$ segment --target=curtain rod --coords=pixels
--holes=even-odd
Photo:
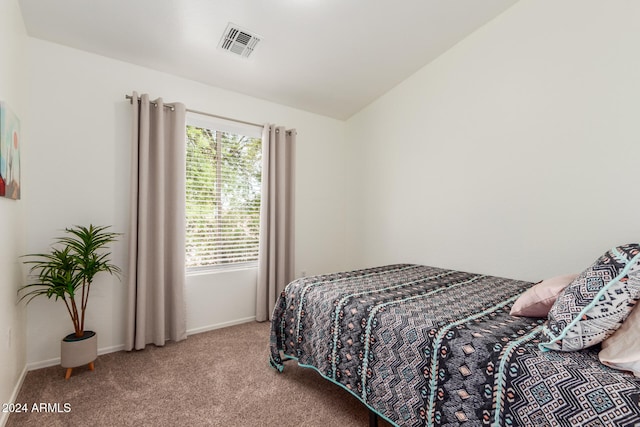
[[[190,109],[187,108],[185,111],[193,113],[212,117],[226,120],[247,125],[258,127],[262,129],[264,125],[235,119],[227,117]],[[134,98],[130,95],[125,95],[125,98],[129,100],[132,104]],[[169,104],[163,105],[168,108],[174,108]],[[151,101],[152,104],[157,106],[157,103]]]

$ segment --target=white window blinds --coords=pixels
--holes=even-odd
[[[187,268],[192,269],[211,267],[234,266],[244,263],[256,263],[258,255],[262,157],[259,129],[240,129],[214,122],[189,120],[187,127],[186,250]]]

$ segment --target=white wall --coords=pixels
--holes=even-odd
[[[310,274],[347,268],[344,245],[346,194],[338,191],[345,178],[345,126],[343,122],[215,88],[162,73],[35,39],[29,39],[29,92],[26,100],[30,104],[31,143],[25,155],[29,157],[30,172],[25,176],[25,200],[28,204],[27,252],[43,251],[62,228],[74,224],[112,224],[116,231],[127,232],[130,155],[130,106],[123,96],[134,90],[148,93],[153,97],[162,96],[165,101],[181,101],[189,108],[258,123],[269,122],[296,128],[298,132],[296,208],[296,271],[306,270]],[[195,332],[250,319],[255,315],[255,271],[188,277],[187,290],[188,330]],[[107,276],[98,279],[92,290],[87,322],[88,328],[98,331],[100,350],[105,351],[120,349],[124,338],[124,300],[126,284]],[[63,305],[46,300],[34,301],[28,307],[28,362],[34,367],[55,363],[59,355],[59,339],[72,330]],[[113,247],[114,261],[125,268],[126,246],[124,241]]]
[[[640,156],[640,2],[586,0],[522,0],[350,119],[347,124],[347,139],[353,147],[352,162],[363,161],[353,172],[349,213],[351,252],[362,255],[354,264],[367,265],[407,261],[530,280],[584,269],[608,248],[618,244],[640,241],[640,203],[635,182]]]
[[[22,282],[23,273],[18,257],[24,252],[24,200],[15,201],[2,197],[0,201],[0,234],[2,241],[0,245],[0,402],[12,402],[25,369],[26,353],[26,340],[25,311],[22,305],[17,304],[17,289]],[[27,38],[18,3],[14,0],[4,1],[0,2],[0,77],[0,101],[4,101],[18,117],[21,121],[21,143],[28,144],[27,131],[25,92],[26,86],[24,76],[26,59],[24,55]],[[4,425],[7,414],[1,413],[0,418],[0,425]]]

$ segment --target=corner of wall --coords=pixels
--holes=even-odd
[[[2,197],[0,201],[0,218],[2,218],[3,243],[0,247],[0,402],[12,402],[16,397],[26,373],[26,312],[24,304],[17,302],[17,289],[24,281],[24,273],[19,257],[24,252],[25,238],[25,229],[24,220],[25,204],[24,200],[15,201]],[[3,60],[0,64],[0,100],[17,115],[21,121],[20,144],[25,141],[24,137],[26,112],[24,99],[27,87],[26,80],[26,60],[25,53],[27,42],[27,36],[19,5],[17,0],[0,1],[0,56]],[[0,425],[4,425],[6,419],[4,412],[0,420]],[[24,173],[24,158],[20,168]]]

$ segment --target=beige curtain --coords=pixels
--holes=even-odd
[[[274,306],[279,295],[287,284],[294,279],[294,180],[295,170],[294,166],[295,154],[296,131],[274,126],[265,125],[262,136],[263,152],[262,192],[261,200],[259,262],[257,293],[256,320],[261,321],[271,319]]]
[[[134,91],[132,101],[133,131],[131,203],[129,241],[129,254],[127,322],[125,350],[142,349],[149,343],[161,346],[168,340],[179,341],[186,338],[186,315],[184,294],[185,272],[185,172],[186,165],[185,130],[185,105],[177,103],[166,106],[160,98],[152,102],[146,94],[139,96]]]

